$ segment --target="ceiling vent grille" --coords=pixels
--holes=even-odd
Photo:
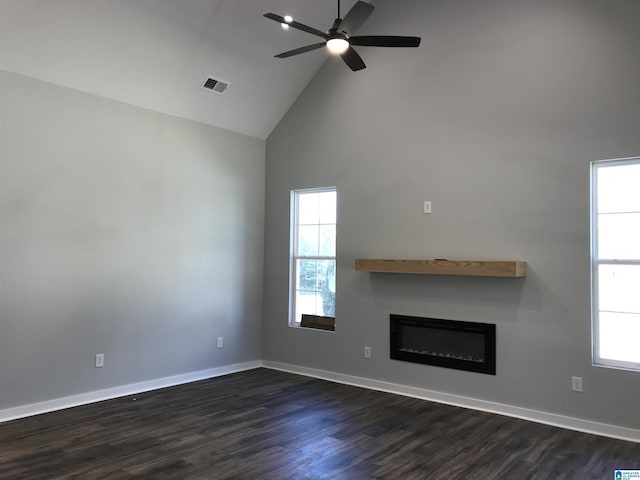
[[[202,88],[208,90],[209,90],[221,95],[225,92],[229,85],[229,83],[211,78],[207,78],[207,80],[203,83]]]

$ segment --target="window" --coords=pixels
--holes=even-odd
[[[335,188],[297,190],[292,192],[292,223],[290,273],[291,271],[290,318],[290,325],[300,326],[302,314],[307,314],[325,317],[335,317],[336,267],[336,203],[337,197]]]
[[[593,356],[594,364],[629,369],[640,370],[640,273],[640,158],[592,162],[592,309],[593,331]]]

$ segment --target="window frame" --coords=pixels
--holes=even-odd
[[[337,277],[337,225],[338,220],[337,203],[337,189],[334,185],[328,187],[307,188],[291,190],[290,195],[290,235],[289,258],[289,289],[288,312],[288,326],[298,328],[307,328],[301,326],[301,322],[296,321],[296,296],[297,260],[301,259],[334,260],[336,270],[335,275]],[[299,194],[320,193],[326,192],[334,192],[336,196],[336,203],[335,220],[336,232],[334,256],[319,256],[299,255],[297,250],[299,237]],[[326,330],[318,329],[318,331],[333,332],[333,330]],[[337,278],[336,283],[334,295],[337,293]]]
[[[599,193],[598,186],[598,173],[601,168],[613,167],[627,165],[640,165],[640,157],[628,157],[626,158],[600,160],[591,162],[590,198],[591,202],[590,218],[591,236],[591,314],[592,348],[592,362],[593,366],[633,371],[640,371],[640,362],[606,358],[601,357],[600,352],[599,296],[600,292],[599,269],[600,265],[625,265],[640,266],[640,259],[623,260],[611,258],[599,258],[598,197]]]

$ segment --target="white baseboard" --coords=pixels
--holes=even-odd
[[[371,379],[277,362],[262,360],[262,367],[288,372],[355,386],[456,406],[517,418],[576,431],[640,443],[640,430],[632,429],[530,409],[450,394]]]
[[[0,410],[0,423],[12,420],[120,397],[207,379],[261,367],[293,373],[340,383],[456,406],[508,416],[576,431],[640,443],[640,430],[633,429],[509,405],[403,385],[350,375],[277,362],[256,360],[173,376],[150,380],[31,404]]]
[[[16,419],[64,409],[96,402],[140,393],[178,385],[207,379],[260,367],[262,362],[257,360],[253,361],[235,364],[173,376],[155,379],[81,394],[64,397],[7,409],[0,410],[0,423]]]

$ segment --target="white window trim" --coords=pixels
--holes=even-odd
[[[640,265],[640,260],[599,259],[598,254],[598,200],[597,195],[598,191],[597,176],[598,169],[607,166],[616,166],[640,163],[640,157],[630,157],[626,158],[591,161],[591,188],[590,192],[591,204],[591,292],[592,364],[597,367],[604,367],[635,371],[640,371],[640,363],[600,358],[599,347],[599,284],[598,273],[600,265]]]
[[[335,186],[330,187],[306,188],[292,190],[290,194],[290,235],[289,258],[289,288],[288,311],[288,326],[296,328],[302,328],[300,322],[296,322],[295,316],[296,308],[295,300],[296,296],[296,264],[298,259],[311,258],[319,260],[333,260],[337,262],[337,251],[335,256],[302,256],[296,255],[297,251],[296,247],[298,243],[298,227],[297,229],[299,215],[296,197],[297,193],[309,193],[338,192]],[[332,330],[310,329],[318,332],[335,333]],[[336,226],[337,224],[337,210],[336,212]],[[336,292],[337,290],[337,280],[336,282]]]

